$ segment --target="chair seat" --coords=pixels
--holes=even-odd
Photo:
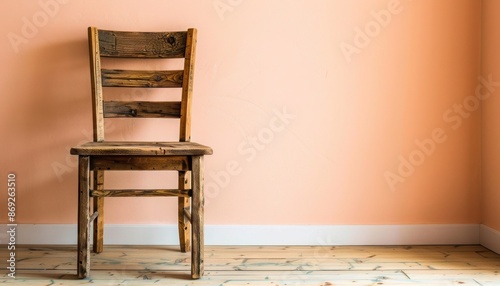
[[[71,148],[70,153],[74,155],[92,156],[121,155],[144,156],[162,156],[183,155],[181,156],[191,155],[195,156],[200,155],[209,155],[213,153],[212,148],[193,142],[124,142],[105,141],[101,142],[88,142],[76,147]]]

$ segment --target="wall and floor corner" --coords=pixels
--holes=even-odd
[[[68,148],[91,138],[92,125],[86,31],[87,25],[120,30],[180,30],[196,26],[199,32],[193,108],[193,140],[212,146],[216,152],[206,162],[206,212],[207,244],[459,244],[480,243],[500,253],[500,182],[495,173],[500,171],[500,133],[496,127],[500,105],[496,82],[500,80],[500,57],[494,53],[500,44],[497,1],[447,0],[383,0],[355,2],[348,0],[296,0],[286,4],[263,0],[241,1],[202,1],[60,0],[19,1],[9,0],[0,2],[0,10],[8,12],[1,17],[0,67],[0,128],[2,135],[0,142],[0,180],[6,183],[9,173],[16,173],[16,219],[19,243],[42,244],[71,244],[76,242],[76,163]],[[176,244],[176,204],[173,199],[108,199],[105,209],[108,226],[105,239],[107,243]],[[156,173],[138,176],[130,173],[113,173],[105,178],[111,187],[162,187],[176,180],[167,173],[160,182]],[[116,139],[135,138],[155,139],[155,121],[131,125],[128,121],[113,122],[108,127]],[[112,96],[136,98],[161,95],[156,91],[119,91]],[[7,211],[1,211],[0,217],[3,228],[8,221]],[[0,203],[8,201],[5,188],[0,194]],[[6,239],[6,231],[0,229],[0,240]]]
[[[482,186],[481,190],[482,220],[481,232],[480,236],[482,244],[500,254],[500,178],[498,174],[500,166],[500,132],[498,127],[500,123],[500,119],[498,115],[500,110],[500,91],[493,90],[491,96],[482,102],[482,155]],[[498,16],[500,12],[500,4],[498,1],[486,0],[482,0],[482,74],[492,76],[498,80],[500,77],[500,57],[497,52],[500,47],[500,20]]]

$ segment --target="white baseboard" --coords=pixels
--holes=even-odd
[[[481,224],[480,229],[480,244],[497,253],[500,254],[500,231],[495,230],[487,226]]]
[[[440,224],[438,225],[341,225],[337,226],[323,225],[205,225],[205,245],[211,245],[372,245],[419,245],[442,244],[480,244],[480,224]],[[117,224],[105,226],[105,244],[132,245],[173,245],[178,244],[177,225],[131,225]],[[77,231],[75,224],[18,224],[16,232],[16,244],[45,244],[72,245],[76,244]],[[481,234],[485,233],[484,241],[488,244],[490,249],[499,252],[499,233],[481,225]],[[2,225],[0,229],[0,244],[6,244],[8,226]]]

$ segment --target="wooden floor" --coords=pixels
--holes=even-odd
[[[190,255],[179,252],[177,247],[169,246],[105,246],[105,251],[98,255],[92,254],[90,278],[83,280],[76,279],[76,248],[69,246],[16,246],[16,279],[9,278],[6,273],[7,248],[4,244],[0,250],[1,283],[23,285],[221,285],[388,285],[500,285],[500,256],[480,246],[315,246],[254,246],[231,247],[227,246],[206,246],[205,255],[205,276],[200,280],[189,280]]]

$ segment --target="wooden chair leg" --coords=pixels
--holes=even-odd
[[[103,243],[104,221],[104,197],[93,197],[93,205],[94,211],[98,211],[98,215],[93,223],[93,251],[96,253],[101,253],[103,250]],[[94,188],[97,190],[104,190],[104,171],[94,171]]]
[[[79,192],[78,199],[78,229],[77,272],[78,278],[84,278],[89,275],[90,267],[89,238],[89,182],[89,156],[79,156],[78,177],[79,175],[78,188]]]
[[[190,198],[180,197],[178,199],[178,225],[180,246],[181,252],[185,252],[190,251],[191,247],[191,224],[188,218],[185,213],[191,211],[190,206]],[[190,187],[189,172],[181,171],[179,173],[179,179],[178,181],[179,189],[189,189]]]
[[[191,216],[192,230],[192,242],[191,265],[191,275],[193,279],[198,279],[202,277],[204,273],[204,201],[203,178],[203,156],[192,156],[192,212]]]

